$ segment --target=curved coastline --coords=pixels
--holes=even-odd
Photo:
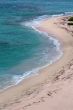
[[[73,56],[73,47],[69,44],[73,41],[73,37],[64,29],[59,26],[61,24],[57,25],[57,22],[61,22],[59,21],[63,18],[61,17],[54,17],[56,18],[52,18],[42,21],[39,26],[36,26],[36,28],[40,31],[42,31],[54,36],[56,36],[57,40],[58,38],[59,40],[60,41],[63,48],[63,51],[64,53],[62,57],[52,64],[40,70],[39,71],[40,74],[38,75],[32,76],[29,78],[24,80],[19,84],[16,86],[10,88],[1,93],[0,94],[0,99],[3,99],[1,100],[0,101],[1,106],[3,102],[4,104],[9,102],[11,100],[15,100],[15,97],[21,97],[22,93],[23,95],[23,90],[24,92],[29,89],[33,89],[35,85],[35,89],[36,88],[41,85],[45,83],[43,82],[48,80],[51,81],[56,74],[58,74],[57,72],[62,68],[69,62],[73,59],[72,54]],[[9,99],[7,95],[7,94],[9,94]],[[17,92],[18,90],[18,94]]]
[[[24,74],[19,76],[17,75],[16,77],[16,74],[13,78],[14,83],[10,85],[5,88],[1,89],[0,92],[4,91],[5,90],[18,84],[23,80],[27,78],[28,78],[33,75],[38,74],[39,70],[40,70],[48,66],[53,63],[54,63],[59,59],[62,57],[63,53],[61,47],[61,45],[59,44],[61,44],[58,39],[55,39],[57,38],[53,36],[48,34],[47,32],[42,31],[36,28],[38,27],[35,26],[39,26],[41,22],[46,20],[49,19],[48,15],[45,15],[41,17],[38,17],[34,19],[31,21],[21,23],[22,26],[27,26],[25,27],[31,28],[35,31],[41,34],[41,38],[44,34],[44,37],[46,37],[50,39],[52,42],[53,40],[53,43],[56,48],[57,54],[59,55],[53,56],[53,58],[49,60],[47,59],[48,60],[46,64],[45,62],[43,66],[40,65],[40,66],[33,69],[29,71],[27,71],[24,73],[22,73]],[[49,17],[51,18],[52,17],[57,17],[62,15],[55,15],[57,16],[54,15]]]

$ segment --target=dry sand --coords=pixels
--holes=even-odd
[[[66,21],[67,17],[57,17],[55,18],[47,19],[43,21],[41,21],[39,26],[36,26],[36,28],[42,31],[46,32],[54,37],[56,37],[60,41],[62,48],[62,49],[64,53],[62,57],[57,61],[49,66],[39,71],[39,74],[38,74],[27,79],[22,81],[19,85],[12,87],[0,93],[0,110],[73,110],[73,35],[72,30],[69,29],[71,28],[66,25]]]

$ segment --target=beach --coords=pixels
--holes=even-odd
[[[69,26],[66,25],[68,16],[62,16],[58,17],[53,17],[40,22],[40,24],[34,27],[40,31],[45,32],[55,38],[58,39],[61,45],[61,48],[63,52],[63,54],[60,59],[59,59],[52,64],[40,70],[39,71],[37,74],[30,77],[22,81],[22,82],[15,86],[11,87],[0,93],[0,110],[46,110],[72,110],[73,108],[73,92],[72,94],[73,88],[72,89],[73,81],[73,33]]]

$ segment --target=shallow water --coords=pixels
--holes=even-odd
[[[69,14],[66,12],[73,12],[73,1],[71,0],[35,0],[37,1],[31,0],[2,0],[2,1],[0,0],[0,89],[6,88],[6,87],[19,82],[23,77],[28,75],[32,73],[34,74],[35,73],[30,71],[32,71],[39,67],[43,66],[51,62],[60,54],[56,47],[60,46],[57,44],[59,43],[54,40],[47,37],[45,37],[45,35],[33,30],[32,28],[28,28],[27,26],[23,26],[20,24],[24,22],[28,22],[31,20],[36,19],[33,21],[37,21],[37,24],[40,19],[44,19],[48,16],[43,16],[44,15],[52,16],[50,15],[64,14]]]

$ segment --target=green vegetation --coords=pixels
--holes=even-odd
[[[72,21],[71,24],[69,21],[68,25],[73,25]]]
[[[73,25],[73,16],[69,18],[68,21],[68,25]]]
[[[69,21],[73,21],[73,17],[71,17],[67,20]]]

